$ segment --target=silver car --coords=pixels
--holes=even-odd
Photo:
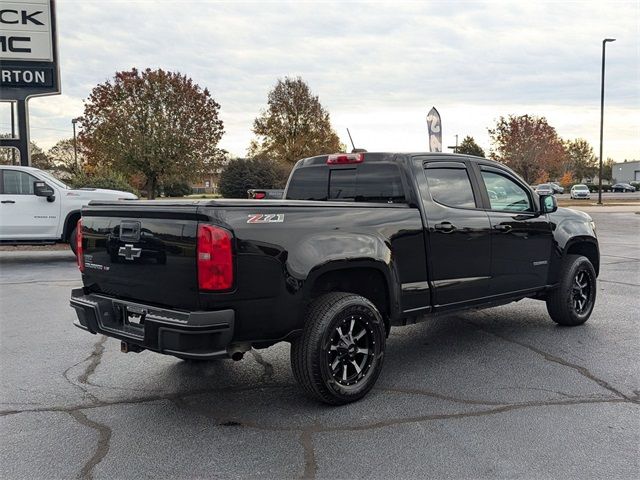
[[[571,199],[590,199],[590,192],[587,186],[583,184],[577,184],[571,187],[570,195]]]

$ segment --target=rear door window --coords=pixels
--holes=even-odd
[[[430,194],[434,201],[443,205],[456,208],[476,208],[476,203],[471,183],[466,168],[445,168],[431,167],[425,169],[426,176]]]

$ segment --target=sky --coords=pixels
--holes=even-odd
[[[426,114],[435,105],[442,117],[444,147],[455,145],[455,135],[472,135],[488,154],[490,139],[487,131],[500,116],[528,114],[546,117],[562,138],[587,138],[597,154],[599,142],[601,53],[603,38],[617,38],[616,42],[607,44],[604,143],[604,156],[619,160],[640,158],[640,1],[572,1],[321,2],[261,2],[70,0],[57,0],[57,11],[62,94],[30,100],[31,139],[44,148],[72,135],[71,119],[83,113],[83,102],[95,85],[110,79],[116,71],[150,67],[181,71],[209,90],[220,105],[225,133],[219,145],[235,156],[244,156],[252,136],[252,122],[266,106],[267,95],[278,78],[302,76],[331,115],[332,124],[344,144],[349,144],[346,128],[350,129],[357,147],[372,151],[428,151]],[[0,131],[9,131],[9,110],[2,104]]]

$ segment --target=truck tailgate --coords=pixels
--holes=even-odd
[[[83,210],[82,221],[84,264],[84,286],[89,291],[123,299],[129,299],[158,305],[194,310],[198,305],[198,292],[196,258],[196,246],[198,221],[197,206],[193,203],[182,205],[177,204],[139,205],[133,203],[122,202],[117,205],[90,205]]]

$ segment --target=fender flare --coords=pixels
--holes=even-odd
[[[63,229],[61,237],[61,240],[68,241],[68,237],[75,226],[76,225],[70,222],[70,221],[74,216],[81,217],[81,209],[76,209],[68,212],[65,218]]]
[[[401,314],[401,299],[400,282],[397,274],[391,265],[386,264],[382,261],[369,258],[361,259],[332,260],[312,268],[308,275],[303,287],[303,297],[307,302],[311,297],[312,292],[317,280],[323,275],[331,272],[352,270],[357,269],[370,269],[375,270],[381,274],[383,279],[389,307],[389,321],[402,315]]]

